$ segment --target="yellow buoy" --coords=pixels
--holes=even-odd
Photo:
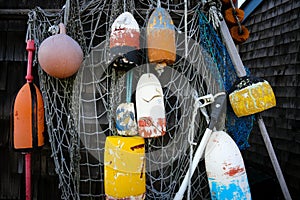
[[[104,159],[104,173],[105,179],[104,183],[105,187],[105,193],[108,199],[123,199],[125,198],[144,199],[145,194],[146,190],[145,175],[145,157],[144,138],[137,136],[130,137],[114,136],[110,136],[106,138],[105,146]]]
[[[260,112],[270,108],[276,106],[276,101],[275,96],[271,87],[269,83],[265,80],[260,82],[254,83],[248,86],[241,89],[236,90],[229,94],[229,98],[231,106],[232,106],[233,110],[238,117],[246,116]]]

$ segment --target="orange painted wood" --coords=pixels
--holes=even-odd
[[[14,103],[13,116],[13,145],[14,149],[19,150],[31,150],[40,147],[44,145],[44,108],[42,96],[38,88],[35,84],[31,83],[26,83],[20,90],[18,93]]]
[[[159,7],[154,10],[149,19],[147,27],[147,37],[148,53],[148,57],[150,62],[159,64],[170,65],[174,63],[176,59],[176,51],[175,32],[175,28],[171,17],[168,12],[164,8]]]
[[[237,25],[237,22],[235,17],[234,12],[236,12],[236,15],[241,23],[244,18],[244,11],[238,8],[232,9],[234,8],[230,8],[226,10],[225,11],[225,15],[224,17],[226,22],[228,26],[232,26]]]
[[[241,27],[241,34],[239,31],[239,26],[234,26],[230,28],[230,33],[233,39],[236,44],[240,44],[244,42],[248,39],[250,34],[248,29],[243,25]]]

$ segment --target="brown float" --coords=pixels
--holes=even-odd
[[[58,78],[66,78],[71,76],[75,74],[78,70],[81,65],[83,58],[83,54],[82,50],[80,46],[76,41],[66,34],[65,25],[61,23],[59,25],[60,30],[60,34],[53,35],[45,39],[41,44],[39,48],[38,54],[38,58],[40,65],[45,72],[51,76]]]

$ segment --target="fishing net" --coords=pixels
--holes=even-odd
[[[210,55],[213,59],[217,66],[223,80],[226,92],[230,92],[230,91],[238,79],[237,75],[234,68],[229,55],[225,47],[220,38],[210,23],[207,22],[206,16],[201,12],[199,17],[200,33],[200,43],[203,48],[208,51]],[[244,150],[249,146],[248,142],[248,138],[251,132],[253,127],[254,115],[251,115],[243,117],[237,117],[234,112],[230,104],[228,104],[226,118],[226,130],[231,136],[238,146],[240,150]],[[246,68],[247,75],[250,75],[250,71]]]
[[[167,0],[161,1],[161,6],[169,12],[174,22],[176,34],[177,60],[172,66],[168,66],[158,72],[153,64],[147,63],[145,35],[145,30],[150,14],[157,7],[157,2],[152,0],[129,0],[123,1],[111,0],[75,1],[66,1],[65,6],[57,12],[48,12],[38,7],[32,10],[29,14],[27,38],[31,38],[35,40],[37,50],[35,55],[34,66],[38,66],[39,72],[40,87],[44,98],[47,130],[54,160],[56,172],[59,178],[59,187],[62,192],[62,199],[105,199],[104,182],[104,158],[105,141],[107,136],[116,135],[116,109],[119,104],[125,102],[130,94],[134,103],[135,87],[140,76],[145,73],[153,73],[158,77],[163,89],[167,124],[165,136],[145,140],[146,174],[146,199],[172,199],[178,190],[189,167],[190,161],[190,144],[198,145],[207,126],[207,118],[199,111],[193,120],[194,102],[197,97],[210,94],[214,95],[225,90],[223,81],[228,84],[226,78],[230,77],[230,84],[234,78],[230,70],[226,75],[225,65],[231,62],[224,47],[201,12],[202,4],[198,1],[189,1],[185,10],[184,0]],[[39,46],[43,40],[57,31],[56,27],[61,22],[65,22],[67,34],[77,41],[83,49],[84,55],[84,62],[76,75],[65,79],[57,79],[50,76],[43,71],[38,64],[37,55]],[[120,71],[110,66],[109,38],[113,21],[124,11],[132,13],[136,19],[141,29],[141,50],[142,64],[126,71]],[[209,190],[203,160],[201,160],[194,174],[191,179],[188,193],[195,199],[210,199]],[[129,72],[133,75],[129,84],[132,90],[128,95],[126,76]],[[188,138],[190,128],[195,130],[191,142]],[[211,109],[207,108],[208,116]]]

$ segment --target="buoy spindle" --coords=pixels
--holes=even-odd
[[[34,40],[28,40],[27,43],[26,49],[28,52],[28,56],[27,71],[27,76],[26,74],[25,78],[27,81],[28,82],[32,82],[33,78],[32,73],[32,62],[33,52],[35,51]]]

